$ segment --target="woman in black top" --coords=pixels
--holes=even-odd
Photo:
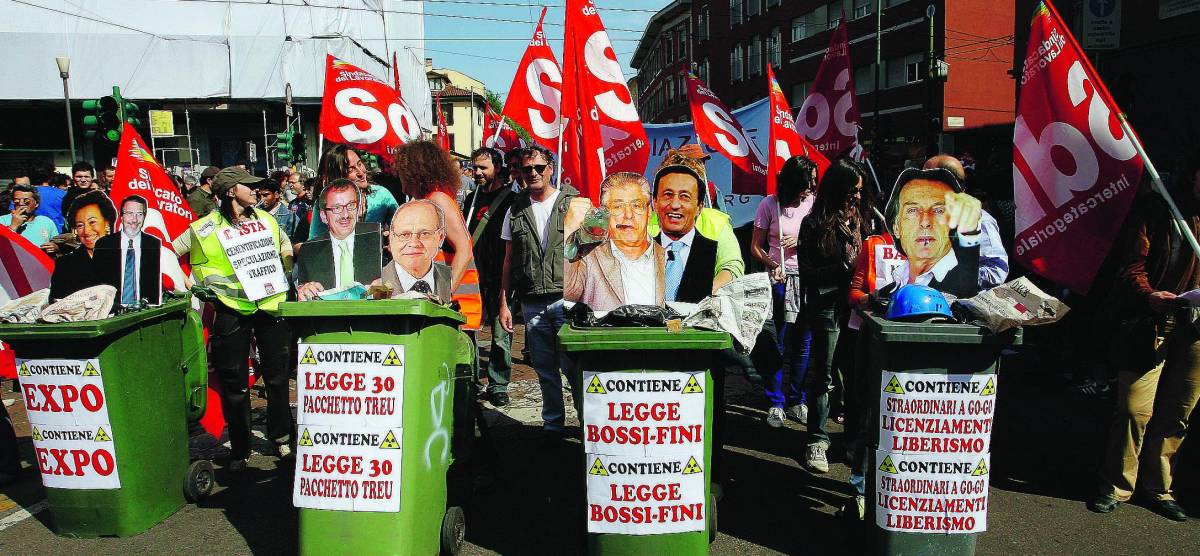
[[[57,300],[83,289],[100,284],[93,260],[94,249],[97,240],[101,237],[109,234],[116,219],[116,211],[111,201],[103,192],[94,190],[79,196],[73,200],[67,214],[67,224],[73,231],[80,244],[79,248],[55,261],[55,268],[51,278],[50,300]]]

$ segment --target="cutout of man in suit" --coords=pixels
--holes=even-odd
[[[366,210],[366,203],[360,190],[349,179],[336,179],[329,183],[321,195],[319,217],[327,226],[328,234],[306,242],[297,257],[296,270],[297,297],[301,301],[313,300],[324,291],[344,288],[356,283],[366,285],[379,279],[382,262],[382,247],[379,224],[359,223]]]
[[[733,273],[725,268],[714,273],[717,260],[717,242],[700,234],[696,227],[696,220],[700,209],[701,179],[694,169],[681,165],[672,165],[661,168],[655,175],[654,204],[661,230],[655,239],[666,250],[667,256],[665,267],[665,300],[696,303],[712,294],[713,290],[735,278]]]
[[[444,213],[433,201],[419,199],[402,204],[393,215],[389,240],[389,250],[393,258],[392,262],[381,269],[381,281],[392,289],[393,299],[410,290],[432,295],[439,303],[448,304],[451,300],[452,276],[450,266],[434,261],[446,237]]]
[[[886,211],[886,216],[902,252],[908,258],[908,264],[897,266],[893,282],[897,284],[915,283],[929,286],[960,298],[970,298],[979,292],[981,231],[980,226],[982,211],[980,201],[964,192],[954,175],[945,169],[936,168],[928,170],[908,169],[901,173]]]
[[[117,288],[117,301],[124,306],[134,305],[143,298],[153,305],[161,305],[162,295],[161,249],[163,244],[160,239],[143,231],[148,211],[148,201],[140,195],[130,195],[123,200],[119,209],[120,228],[118,232],[101,237],[95,244],[95,261],[101,282]]]

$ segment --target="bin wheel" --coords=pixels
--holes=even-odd
[[[185,498],[190,502],[195,503],[208,497],[215,485],[215,475],[213,465],[207,460],[198,460],[191,463],[187,470],[184,483],[184,490]]]
[[[710,544],[716,541],[718,530],[718,506],[716,497],[714,494],[710,494],[708,500],[709,513],[708,526],[708,540]]]
[[[446,510],[442,524],[441,535],[441,554],[444,556],[455,556],[459,554],[465,539],[465,516],[461,507],[455,506],[451,506]]]

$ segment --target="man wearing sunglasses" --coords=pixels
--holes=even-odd
[[[312,300],[325,291],[343,289],[356,283],[367,285],[381,277],[382,251],[379,224],[358,222],[366,211],[365,197],[351,179],[334,179],[323,191],[319,217],[328,229],[327,235],[306,242],[297,257],[296,270],[297,297],[301,301]]]
[[[513,332],[513,317],[509,305],[511,296],[520,297],[525,324],[525,341],[529,349],[534,369],[538,376],[543,398],[543,416],[546,447],[553,447],[561,442],[565,418],[561,373],[568,368],[557,344],[557,332],[563,323],[564,220],[567,208],[578,192],[571,187],[557,188],[554,182],[554,155],[541,146],[534,145],[524,150],[522,156],[521,177],[525,187],[513,200],[501,231],[501,237],[505,242],[505,253],[502,267],[499,315],[501,324],[506,331]],[[573,392],[577,391],[578,381],[568,373]]]

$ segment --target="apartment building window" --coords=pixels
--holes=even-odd
[[[853,0],[853,10],[852,19],[858,19],[874,13],[875,6],[877,0]]]
[[[746,4],[747,17],[752,16],[759,15],[761,12],[761,0],[744,0]]]
[[[777,68],[781,65],[781,42],[782,38],[780,29],[777,27],[771,30],[768,45],[768,62]]]
[[[921,81],[923,77],[922,67],[924,55],[919,53],[888,60],[885,67],[887,76],[886,83],[886,88],[898,87]]]
[[[697,29],[699,37],[699,40],[708,40],[710,36],[709,24],[710,20],[710,13],[707,5],[700,10],[697,20]]]
[[[675,102],[676,96],[676,82],[674,77],[668,77],[666,85],[666,104],[669,106],[673,106]]]
[[[827,4],[828,29],[834,29],[840,24],[843,12],[845,6],[843,0],[836,0]]]
[[[767,9],[780,5],[780,0],[766,0],[766,7]]]
[[[663,39],[662,52],[669,56],[670,53],[673,53],[673,34],[669,33],[663,35]]]
[[[452,103],[443,102],[442,103],[442,111],[444,115],[446,124],[448,126],[454,125],[454,112]],[[435,101],[432,105],[432,113],[434,118],[437,118],[437,102]]]
[[[742,0],[730,0],[730,18],[731,26],[739,24],[743,22],[743,11],[742,13],[743,4]]]
[[[707,59],[703,59],[697,63],[696,68],[697,75],[706,85],[709,81],[709,63]]]
[[[873,63],[855,69],[854,78],[854,84],[857,94],[862,94],[869,93],[874,91],[874,69],[875,65]]]
[[[747,73],[752,76],[761,74],[763,65],[762,60],[762,39],[756,35],[751,40],[748,55],[748,69]]]
[[[676,32],[676,40],[678,47],[678,59],[689,59],[688,50],[688,41],[686,33],[686,26],[679,28]]]
[[[790,102],[791,106],[797,109],[802,106],[812,87],[813,81],[809,81],[807,82],[793,85],[791,98]]]
[[[819,33],[827,28],[828,7],[823,5],[793,20],[792,37],[793,42],[815,35]]]
[[[738,44],[732,49],[730,56],[730,72],[732,81],[739,81],[744,79],[743,69],[744,49],[742,45]]]
[[[687,98],[688,90],[685,77],[682,73],[676,77],[678,94],[679,98],[682,102],[686,102]]]
[[[907,1],[908,0],[887,0],[886,6],[891,7],[899,5]]]

